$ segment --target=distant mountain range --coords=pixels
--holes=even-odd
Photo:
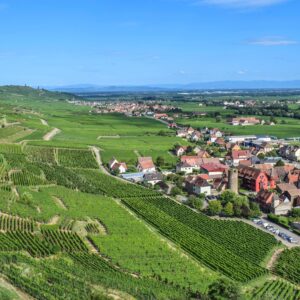
[[[131,86],[130,85],[126,86],[117,85],[105,86],[89,84],[81,84],[65,86],[50,87],[46,87],[47,89],[57,91],[75,93],[85,93],[108,92],[134,92],[177,91],[210,90],[236,90],[259,89],[300,89],[300,80],[288,81],[266,81],[258,80],[256,81],[224,81],[208,82],[204,82],[185,84],[161,84],[153,85]]]

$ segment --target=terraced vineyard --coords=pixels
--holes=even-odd
[[[85,171],[81,173],[97,188],[103,192],[113,196],[121,198],[131,209],[135,211],[153,225],[159,229],[161,233],[178,243],[186,250],[213,269],[219,270],[228,276],[236,280],[246,281],[268,272],[258,265],[272,249],[278,244],[274,237],[241,222],[231,222],[212,220],[205,216],[194,212],[189,209],[161,196],[157,193],[135,185],[127,184],[108,176]],[[226,252],[227,259],[227,265],[221,261]],[[219,256],[220,262],[217,261]]]
[[[48,243],[53,246],[58,248],[61,251],[70,253],[74,252],[78,252],[82,251],[87,252],[88,250],[86,246],[80,237],[75,233],[67,231],[63,231],[47,229],[46,230],[42,230],[42,232],[43,236]]]
[[[59,164],[65,167],[76,168],[98,169],[98,165],[91,151],[87,150],[82,150],[62,149],[58,149],[58,160]]]
[[[178,140],[172,130],[166,129],[164,124],[145,118],[129,118],[124,116],[91,114],[88,107],[75,107],[59,99],[69,99],[68,95],[60,94],[53,97],[42,89],[35,94],[29,89],[30,99],[23,95],[16,97],[17,91],[7,98],[2,96],[0,87],[0,98],[6,105],[0,107],[10,122],[19,122],[18,129],[31,134],[25,138],[13,136],[17,144],[7,143],[0,145],[0,276],[35,299],[51,300],[80,299],[152,299],[205,299],[214,283],[224,280],[240,288],[246,299],[299,300],[299,292],[299,250],[284,251],[270,273],[264,266],[278,243],[272,236],[242,222],[215,220],[194,211],[164,196],[153,189],[148,189],[136,184],[130,184],[101,172],[90,146],[100,147],[104,164],[116,153],[120,161],[124,159],[132,169],[136,163],[137,155],[151,155],[155,160],[159,155],[166,161],[165,167],[171,167],[177,159],[168,152]],[[50,128],[61,128],[61,133],[48,142],[41,139]],[[4,129],[2,133],[3,137],[14,135],[15,129]],[[41,118],[48,121],[49,127],[41,124]],[[45,103],[39,100],[45,94]]]
[[[35,228],[35,224],[34,221],[11,216],[7,215],[0,215],[0,230],[3,231],[18,231],[29,232],[33,232]]]
[[[37,162],[52,164],[56,164],[55,153],[57,151],[55,148],[47,147],[40,147],[30,146],[26,146],[24,151],[27,155],[30,161]]]
[[[300,289],[297,288],[291,284],[288,283],[280,280],[276,280],[265,283],[259,290],[255,291],[254,296],[253,294],[252,300],[272,299],[281,300],[299,300],[300,298]]]
[[[52,254],[51,245],[42,240],[42,238],[34,234],[28,232],[14,231],[10,231],[5,233],[0,233],[0,240],[1,242],[0,247],[0,251],[9,251],[24,250],[33,256],[38,257],[43,257]]]
[[[299,247],[283,251],[280,256],[276,264],[274,269],[277,274],[288,280],[289,280],[294,283],[300,285],[300,249]]]

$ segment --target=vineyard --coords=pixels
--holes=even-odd
[[[35,224],[34,221],[6,215],[0,215],[0,230],[3,231],[16,231],[29,232],[33,232],[35,228]]]
[[[279,275],[288,280],[296,284],[300,285],[300,248],[298,247],[292,249],[283,251],[280,256],[275,266],[275,272]]]
[[[88,223],[85,227],[85,228],[87,232],[87,233],[92,234],[99,234],[100,232],[98,226],[94,223]]]
[[[58,149],[58,160],[59,164],[65,167],[76,168],[98,169],[98,165],[91,151],[87,150],[80,150],[62,149]]]
[[[138,184],[131,184],[101,172],[91,145],[101,149],[101,158],[105,165],[115,154],[120,161],[126,161],[131,169],[135,166],[138,155],[152,156],[154,160],[160,155],[171,168],[177,158],[168,151],[180,140],[174,136],[159,136],[159,131],[166,129],[164,124],[145,118],[128,118],[123,116],[86,114],[90,108],[73,107],[64,101],[55,101],[49,96],[45,106],[39,101],[33,109],[25,109],[32,102],[27,102],[21,97],[8,102],[3,112],[11,122],[20,122],[23,128],[30,128],[32,134],[13,143],[0,143],[0,277],[35,299],[55,300],[92,299],[139,299],[143,300],[196,299],[207,299],[212,285],[218,281],[227,280],[241,289],[241,299],[262,300],[300,300],[300,252],[300,248],[283,251],[271,270],[264,268],[276,247],[282,246],[274,237],[243,222],[212,219],[172,200],[161,193]],[[43,141],[42,138],[49,128],[61,128],[61,135],[49,141]],[[9,117],[9,110],[17,102],[16,111]],[[41,118],[50,123],[48,129],[41,122]],[[18,116],[18,111],[24,109],[27,113]],[[59,110],[53,109],[51,105],[60,106]],[[102,137],[106,135],[119,138]]]
[[[160,282],[149,278],[135,278],[114,268],[98,256],[87,254],[74,254],[53,260],[34,260],[23,255],[4,253],[0,255],[0,270],[2,274],[6,275],[13,284],[23,290],[36,299],[80,300],[85,299],[112,299],[106,297],[105,294],[110,294],[121,299],[127,298],[131,295],[138,299],[160,299],[164,300],[171,299],[189,299],[189,292],[169,284]],[[37,274],[40,276],[31,276],[31,274]],[[96,288],[99,286],[103,288]]]
[[[24,152],[27,156],[29,160],[33,162],[37,162],[51,164],[56,164],[56,154],[57,150],[54,148],[46,147],[26,146],[24,150]]]
[[[63,231],[47,229],[46,230],[42,230],[42,233],[44,238],[48,243],[54,247],[55,247],[61,251],[70,253],[84,251],[84,252],[88,251],[88,250],[81,238],[75,233],[67,231]]]
[[[14,185],[29,186],[33,186],[46,184],[45,180],[40,176],[37,176],[30,172],[26,170],[19,170],[21,171],[16,171],[11,173],[10,178]]]
[[[178,244],[184,249],[193,255],[197,259],[211,268],[222,273],[227,276],[237,281],[246,282],[266,273],[267,271],[255,264],[233,253],[222,245],[215,242],[207,238],[195,230],[173,218],[157,208],[148,204],[147,201],[130,198],[123,201],[131,208],[153,225],[158,228],[160,232]],[[223,260],[225,256],[227,260]]]
[[[88,179],[88,182],[93,183],[93,188],[109,195],[121,198],[125,204],[144,218],[150,223],[159,229],[161,233],[168,237],[209,267],[218,271],[236,280],[245,281],[250,280],[267,272],[258,265],[277,244],[277,241],[272,236],[241,222],[231,222],[212,220],[205,216],[197,213],[166,198],[157,193],[135,185],[127,184],[106,175],[94,173],[90,171],[82,171],[81,174]],[[225,263],[222,258],[225,255],[228,257]]]
[[[51,245],[45,242],[42,238],[37,235],[28,232],[14,231],[10,231],[5,233],[0,233],[0,251],[9,251],[22,250],[26,251],[31,255],[37,257],[42,257],[50,255],[52,253],[51,249]]]
[[[293,285],[286,282],[279,280],[275,280],[277,281],[270,281],[265,283],[261,288],[254,292],[252,299],[253,300],[273,299],[280,300],[299,300],[300,298],[300,289],[298,289],[294,286]]]

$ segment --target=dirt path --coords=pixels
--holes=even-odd
[[[49,125],[47,121],[43,119],[40,119],[40,120],[43,125],[48,127]]]
[[[141,154],[137,151],[139,150],[134,150],[134,153],[138,156],[136,157],[141,157]]]
[[[90,146],[89,148],[93,151],[94,154],[100,170],[101,170],[101,172],[116,179],[126,183],[129,184],[135,184],[135,183],[128,181],[118,176],[114,176],[110,173],[108,171],[103,165],[100,153],[100,149],[98,147],[94,146]]]
[[[65,210],[67,210],[67,208],[64,203],[61,199],[54,196],[52,197],[57,206]]]
[[[24,300],[32,300],[35,298],[33,298],[18,288],[14,286],[8,281],[5,279],[6,278],[0,277],[0,288],[2,287],[15,293],[19,296],[19,299]]]
[[[50,141],[53,137],[61,132],[61,130],[57,128],[52,129],[51,131],[44,135],[43,140],[46,141]]]
[[[271,258],[266,267],[268,270],[272,270],[275,263],[280,255],[284,250],[283,248],[279,248],[281,249],[277,249],[273,254]]]
[[[105,168],[103,165],[101,158],[100,151],[100,149],[95,146],[91,146],[90,148],[93,152],[95,156],[95,158],[99,167],[102,172],[108,175],[110,175],[110,174]]]
[[[121,137],[118,135],[114,135],[116,136],[99,136],[98,135],[97,140],[104,138],[111,139],[118,139]]]
[[[12,192],[14,193],[18,200],[20,197],[16,187],[14,185],[12,188]]]
[[[87,245],[87,246],[91,252],[95,254],[99,254],[100,252],[98,248],[94,243],[92,240],[87,237],[85,240]]]
[[[48,225],[56,225],[60,219],[60,217],[56,215],[52,217],[47,224]]]

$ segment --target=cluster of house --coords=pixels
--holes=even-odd
[[[158,172],[152,159],[152,157],[139,157],[138,162],[136,167],[138,172],[130,173],[126,173],[128,169],[125,162],[118,162],[116,158],[112,158],[110,162],[108,163],[108,167],[112,173],[117,171],[123,179],[134,182],[142,182],[146,184],[154,185],[163,181],[163,177],[162,173]]]
[[[243,126],[247,126],[260,124],[261,122],[260,120],[254,117],[237,117],[229,120],[229,124],[233,125],[234,126],[239,126],[237,125]]]
[[[275,149],[275,145],[266,137],[260,137],[254,140],[243,139],[243,142],[227,142],[223,147],[229,151],[224,158],[219,158],[211,157],[207,151],[202,150],[197,145],[193,150],[193,155],[185,155],[188,147],[178,145],[175,149],[175,154],[181,158],[176,167],[175,171],[186,175],[185,180],[185,187],[190,193],[212,195],[229,188],[236,190],[231,184],[230,179],[230,173],[234,168],[237,183],[246,191],[257,194],[257,200],[261,205],[264,210],[278,214],[285,214],[293,208],[300,206],[300,170],[296,168],[296,162],[300,160],[300,147],[289,145],[281,146],[278,151],[281,155],[277,157],[258,158],[259,154],[265,154],[269,153]],[[285,166],[276,166],[277,162],[286,158],[294,161],[294,163],[286,161]]]
[[[198,194],[215,195],[229,188],[238,193],[238,185],[247,193],[253,193],[263,209],[278,214],[285,214],[293,208],[300,206],[300,172],[297,168],[297,163],[300,159],[300,147],[287,144],[286,142],[274,139],[268,136],[247,135],[243,136],[226,136],[219,128],[195,130],[191,127],[177,129],[176,135],[192,142],[197,142],[205,139],[207,143],[217,145],[228,153],[223,157],[213,157],[198,145],[192,147],[179,145],[175,146],[174,153],[179,159],[174,172],[181,174],[184,178],[184,186],[189,193]],[[136,182],[141,182],[154,185],[159,183],[163,184],[163,175],[156,168],[151,157],[138,157],[137,172],[128,174],[126,164],[113,159],[109,165],[111,171],[118,170],[124,179]],[[167,114],[157,113],[155,117],[161,119],[168,118]],[[275,150],[279,154],[268,158],[268,154]],[[285,162],[285,166],[276,166],[281,159]],[[249,118],[248,122],[256,122],[254,118]],[[243,119],[238,117],[239,122]]]
[[[93,112],[105,114],[112,113],[120,113],[131,116],[140,116],[144,115],[153,116],[156,112],[161,113],[171,111],[177,108],[171,105],[167,105],[160,101],[91,101],[73,100],[67,102],[81,106],[87,106],[93,108]]]
[[[224,101],[223,103],[224,107],[252,107],[256,106],[257,101],[255,100],[247,100],[243,101]]]
[[[192,142],[197,142],[206,137],[208,137],[208,142],[211,143],[218,143],[222,144],[226,142],[225,141],[222,137],[223,137],[224,133],[217,128],[210,129],[206,128],[201,129],[201,131],[195,129],[191,127],[186,127],[188,128],[182,128],[177,130],[176,135],[178,137],[184,138],[189,140]]]
[[[300,207],[300,170],[294,168],[290,166],[285,167],[276,167],[271,170],[261,171],[261,175],[269,177],[268,178],[272,183],[273,189],[261,189],[258,193],[256,199],[260,204],[264,210],[272,212],[277,215],[285,215],[294,207]],[[258,180],[260,185],[261,180],[259,178]]]
[[[157,113],[158,118],[168,118],[168,117],[164,112],[170,111],[176,108],[173,106],[164,104],[157,101],[138,102],[122,101],[119,102],[114,101],[110,102],[103,102],[93,106],[95,112],[104,114],[111,113],[121,113],[130,116],[154,116],[156,111]],[[158,116],[161,112],[161,117]],[[169,118],[167,121],[171,121]]]
[[[113,157],[108,164],[108,166],[111,172],[116,172],[114,173],[122,174],[127,172],[128,168],[125,162],[120,162],[114,157]]]

